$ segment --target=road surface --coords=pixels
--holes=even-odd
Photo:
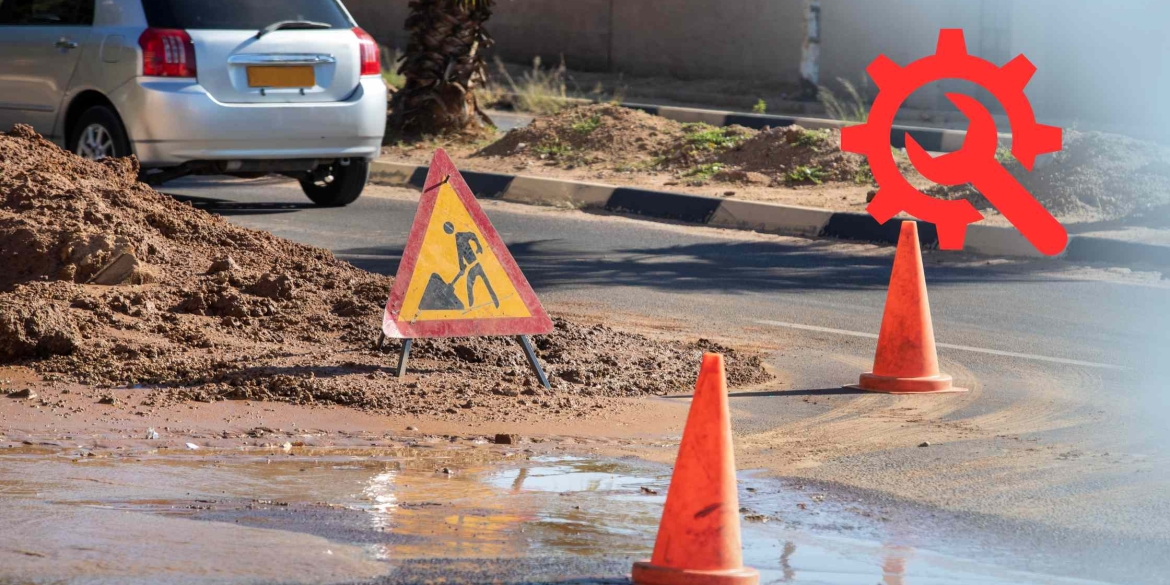
[[[1169,441],[1165,379],[1170,370],[1170,286],[1161,276],[1103,267],[1078,267],[1059,261],[1009,262],[933,252],[925,255],[933,316],[943,369],[973,391],[948,403],[935,397],[912,397],[890,404],[885,396],[843,394],[840,389],[871,364],[893,252],[888,248],[718,230],[600,214],[489,202],[484,207],[547,308],[681,332],[758,344],[769,349],[780,379],[773,386],[734,399],[736,435],[758,448],[778,425],[807,424],[807,435],[825,443],[878,441],[912,432],[946,439],[928,450],[898,448],[826,455],[820,471],[800,472],[803,477],[828,479],[847,472],[863,498],[898,492],[919,503],[952,512],[1024,546],[1064,552],[1065,571],[1104,580],[1142,579],[1170,563],[1163,554],[1170,534],[1170,480],[1165,455]],[[371,271],[394,274],[412,220],[417,192],[374,186],[355,204],[343,209],[317,209],[306,201],[295,184],[280,179],[240,180],[190,179],[161,189],[242,225],[331,250],[339,257]],[[931,420],[929,428],[915,426],[916,418],[866,421],[869,409],[889,408],[892,404]],[[818,436],[839,425],[840,435]]]

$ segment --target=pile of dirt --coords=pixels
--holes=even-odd
[[[852,153],[842,152],[840,148],[840,131],[835,129],[811,130],[796,125],[767,129],[756,133],[739,145],[719,153],[715,158],[718,163],[726,166],[730,171],[723,171],[718,175],[750,181],[752,174],[766,176],[771,183],[802,184],[817,184],[825,182],[843,182],[865,184],[872,182],[873,178],[864,156]]]
[[[1047,209],[1064,222],[1085,222],[1113,220],[1141,215],[1170,206],[1170,148],[1120,135],[1097,132],[1082,132],[1065,129],[1063,149],[1049,158],[1039,160],[1033,172],[1029,173],[1006,150],[1000,153],[1001,164]],[[979,210],[993,209],[992,204],[970,185],[936,186],[925,191],[930,195],[946,199],[967,199]]]
[[[20,125],[7,135],[0,133],[0,249],[5,270],[0,276],[0,364],[25,363],[49,379],[105,387],[143,385],[154,389],[150,404],[181,400],[253,399],[349,405],[394,413],[478,416],[503,420],[541,412],[577,416],[603,412],[607,400],[617,397],[681,392],[693,384],[702,350],[726,353],[731,383],[743,386],[768,380],[758,356],[739,353],[706,341],[674,344],[558,318],[555,333],[533,340],[554,384],[550,392],[536,385],[514,340],[494,338],[419,341],[410,364],[419,375],[400,380],[390,374],[395,343],[379,353],[374,345],[392,279],[357,269],[325,250],[296,244],[262,232],[245,229],[161,194],[136,181],[138,169],[133,158],[90,162],[64,151]]]
[[[840,132],[836,130],[811,130],[795,126],[758,131],[738,126],[716,127],[700,123],[684,124],[616,105],[580,105],[554,115],[536,119],[530,126],[512,131],[496,142],[481,150],[475,155],[549,164],[565,168],[588,167],[624,172],[669,172],[693,185],[709,182],[751,183],[778,186],[797,186],[830,182],[869,183],[873,179],[863,156],[840,152]]]
[[[632,168],[641,166],[650,167],[659,154],[667,151],[681,132],[682,125],[666,118],[611,104],[574,106],[551,116],[538,117],[526,127],[511,130],[503,137],[479,151],[476,156],[485,156],[539,160],[568,167],[598,165],[609,167],[620,166]]]

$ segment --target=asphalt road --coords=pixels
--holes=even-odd
[[[932,311],[944,369],[982,394],[947,418],[967,419],[1026,409],[1017,426],[1028,439],[1074,446],[1079,454],[1132,457],[1143,464],[1139,473],[1086,468],[1083,479],[1055,486],[1033,477],[1031,486],[999,495],[995,507],[1075,495],[1086,500],[1084,513],[1055,506],[1063,524],[1099,527],[1089,536],[1142,551],[1165,544],[1170,528],[1170,475],[1165,464],[1170,438],[1165,378],[1170,371],[1170,283],[1156,274],[1135,274],[1106,267],[1076,267],[1060,261],[1001,262],[933,252],[926,256]],[[587,213],[487,202],[485,209],[547,307],[563,311],[613,315],[616,320],[649,322],[686,332],[757,341],[778,348],[772,362],[783,373],[784,389],[804,389],[812,396],[832,394],[871,362],[893,253],[889,248],[743,233]],[[163,189],[242,225],[331,250],[339,257],[371,271],[394,274],[415,211],[415,192],[375,186],[355,204],[345,209],[316,209],[306,201],[295,184],[274,179],[248,181],[193,179]],[[763,430],[777,417],[798,416],[806,406],[772,400],[764,393],[737,403],[754,414],[736,421],[737,429]],[[963,457],[988,445],[958,445],[941,455]],[[994,514],[976,503],[970,509],[977,514]],[[891,455],[880,465],[896,465],[899,455]]]

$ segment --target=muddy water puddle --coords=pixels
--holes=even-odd
[[[636,460],[534,455],[479,446],[461,448],[305,449],[258,451],[112,454],[33,451],[0,453],[0,583],[304,583],[445,581],[450,582],[623,582],[631,561],[649,556],[669,481],[669,468]],[[924,540],[922,532],[881,517],[856,502],[844,501],[744,472],[740,482],[745,560],[772,583],[898,584],[927,583],[1064,583],[1072,580],[1009,569],[995,559],[1009,552],[975,548],[965,555],[913,546]]]

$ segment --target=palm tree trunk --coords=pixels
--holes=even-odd
[[[407,78],[404,88],[395,93],[391,101],[387,135],[388,142],[404,137],[453,133],[480,130],[482,121],[491,124],[491,120],[479,109],[473,89],[485,79],[484,51],[493,43],[484,25],[491,14],[493,0],[412,0],[409,4],[410,13],[406,21],[409,37],[404,60],[398,71]]]

